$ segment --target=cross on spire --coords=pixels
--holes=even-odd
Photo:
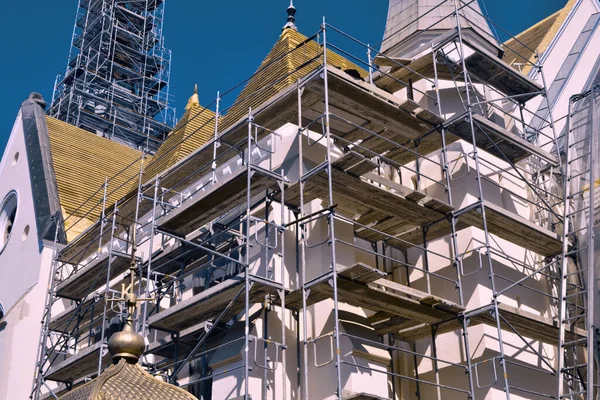
[[[139,357],[142,355],[145,348],[145,342],[141,335],[137,334],[133,327],[133,317],[139,302],[155,300],[152,298],[138,298],[135,293],[135,288],[136,280],[135,273],[137,269],[136,251],[137,247],[136,242],[136,227],[134,226],[132,230],[131,237],[132,244],[131,249],[131,255],[129,272],[130,274],[130,282],[128,286],[122,284],[122,292],[120,298],[106,300],[109,301],[124,302],[127,310],[125,325],[123,330],[112,335],[108,342],[108,347],[114,361],[124,358],[134,363],[138,361]]]

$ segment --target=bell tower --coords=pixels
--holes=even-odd
[[[76,126],[135,148],[154,152],[171,129],[174,122],[174,111],[169,105],[168,87],[170,75],[171,51],[165,48],[163,34],[164,0],[79,0],[67,66],[56,78],[52,102],[47,114]]]

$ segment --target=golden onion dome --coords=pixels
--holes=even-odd
[[[113,358],[113,364],[106,369],[101,375],[89,382],[77,387],[61,396],[59,400],[198,400],[193,395],[180,388],[161,381],[151,375],[142,368],[138,361],[144,350],[144,339],[133,330],[130,324],[126,324],[123,330],[112,335],[108,344],[109,350]]]
[[[121,300],[125,301],[127,308],[127,317],[124,329],[120,332],[113,334],[108,341],[108,347],[113,359],[113,364],[109,367],[96,378],[89,382],[77,387],[61,396],[59,400],[198,400],[194,396],[182,389],[156,379],[142,368],[138,361],[144,351],[145,346],[144,339],[132,329],[133,315],[138,301],[146,301],[152,299],[138,299],[134,292],[135,282],[136,260],[135,256],[136,246],[132,246],[130,273],[131,282],[126,291],[124,286]],[[130,239],[135,243],[135,228]]]
[[[122,331],[113,334],[108,342],[108,348],[113,358],[124,358],[136,363],[143,353],[145,348],[145,344],[143,338],[138,334],[134,332],[130,325],[127,324]]]

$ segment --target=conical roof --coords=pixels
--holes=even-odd
[[[322,66],[322,46],[316,41],[306,36],[294,29],[286,28],[282,32],[278,40],[263,61],[255,73],[238,96],[235,103],[223,118],[222,128],[225,129],[234,124],[247,115],[249,107],[256,108],[283,90]],[[368,76],[367,72],[354,63],[331,50],[327,50],[327,63],[342,70],[353,70],[364,79]]]
[[[386,26],[381,47],[381,52],[394,57],[411,57],[416,49],[431,42],[434,38],[448,31],[455,29],[457,25],[455,16],[451,14],[455,13],[455,1],[459,9],[461,27],[475,32],[484,40],[496,46],[496,41],[479,5],[478,1],[449,0],[390,0]]]
[[[188,101],[185,112],[175,127],[161,145],[152,160],[144,170],[144,174],[143,181],[146,182],[152,179],[158,174],[180,161],[199,148],[211,140],[214,136],[215,119],[216,117],[215,112],[201,105],[198,98],[197,87],[195,85],[194,92]]]
[[[59,399],[62,400],[155,400],[198,400],[194,396],[182,389],[158,380],[145,371],[138,363],[129,363],[124,359],[120,359],[117,363],[110,366],[97,378],[68,392]]]

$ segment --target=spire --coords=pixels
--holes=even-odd
[[[287,9],[288,19],[287,17],[287,22],[282,29],[283,30],[290,28],[289,29],[297,30],[295,23],[296,18],[295,20],[296,9],[293,4],[293,0],[290,0],[290,4],[288,8]]]
[[[194,105],[199,105],[198,89],[198,85],[196,83],[194,87],[194,92],[193,94],[189,99],[187,104],[185,108],[186,111],[192,107]]]

